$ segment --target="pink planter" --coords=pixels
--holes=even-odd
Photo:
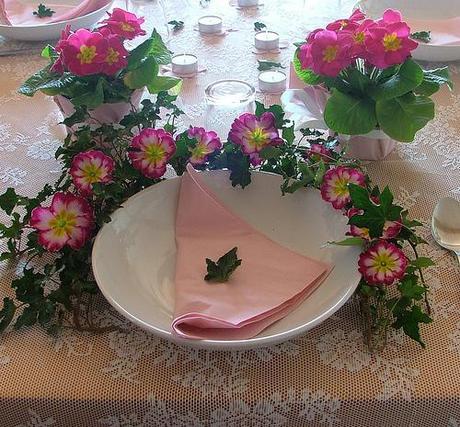
[[[394,149],[397,142],[389,137],[381,131],[374,131],[366,135],[350,136],[347,142],[343,137],[339,138],[343,141],[342,144],[347,146],[347,150],[346,152],[348,157],[364,160],[382,160],[388,156]]]
[[[123,117],[131,111],[131,104],[135,106],[136,108],[139,107],[144,90],[140,89],[135,91],[134,91],[131,97],[131,103],[124,102],[103,104],[95,109],[89,111],[91,118],[88,122],[88,124],[108,124],[119,123]],[[54,100],[65,117],[70,117],[75,112],[75,108],[68,98],[60,95],[54,96]]]

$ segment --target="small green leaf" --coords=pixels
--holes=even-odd
[[[419,257],[409,263],[411,264],[411,265],[418,268],[425,268],[436,265],[435,264],[435,262],[429,258],[427,257]]]
[[[329,128],[339,133],[347,135],[358,135],[368,133],[376,128],[377,123],[377,119],[375,115],[375,103],[371,100],[367,98],[357,98],[351,95],[343,93],[336,89],[332,89],[332,95],[327,101],[324,113],[324,119]]]
[[[266,71],[274,69],[283,68],[281,69],[287,68],[281,64],[282,63],[272,61],[264,60],[258,60],[258,71]]]
[[[382,130],[389,136],[398,141],[405,142],[410,142],[414,140],[416,132],[424,127],[428,122],[434,118],[434,102],[429,98],[422,95],[417,96],[411,93],[397,98],[377,101],[376,106],[376,110],[378,122]]]
[[[3,307],[1,311],[0,309],[0,334],[4,332],[13,319],[16,309],[16,307],[12,299],[5,297],[3,300]]]
[[[5,211],[6,215],[11,215],[14,209],[18,202],[19,198],[14,189],[10,187],[6,191],[6,192],[1,195],[0,196],[0,208]]]
[[[424,43],[428,43],[431,39],[431,31],[418,31],[410,34],[410,37],[415,40],[420,41]]]
[[[51,17],[56,12],[50,9],[52,8],[45,7],[47,6],[41,3],[38,6],[37,11],[33,11],[33,15],[37,16],[38,18]]]
[[[207,273],[203,279],[210,282],[216,282],[220,283],[227,282],[232,274],[241,264],[242,260],[237,258],[237,252],[238,248],[235,247],[222,256],[215,262],[208,258],[206,258],[207,269]]]
[[[402,279],[398,287],[398,289],[403,296],[406,297],[417,300],[421,299],[426,291],[424,287],[418,285],[418,280],[417,276],[413,275],[408,275]]]
[[[176,32],[183,29],[184,27],[184,21],[179,20],[172,20],[168,22],[168,25],[171,25],[174,33],[175,32]]]
[[[157,76],[159,69],[159,67],[154,57],[147,57],[138,67],[127,72],[124,77],[124,82],[127,87],[131,89],[137,89],[145,87],[153,84]]]
[[[171,89],[180,84],[182,80],[177,78],[164,76],[156,76],[151,83],[147,87],[150,94],[156,94],[162,91],[167,91]]]
[[[362,247],[366,241],[365,239],[358,237],[352,237],[339,241],[337,241],[327,242],[334,245],[345,246],[358,246]]]
[[[255,116],[260,117],[263,113],[267,112],[271,112],[275,117],[275,127],[279,129],[283,128],[285,114],[283,108],[279,105],[276,104],[272,105],[268,108],[265,107],[264,104],[260,103],[261,102],[256,101],[256,107]]]
[[[439,90],[441,85],[447,84],[450,90],[454,89],[453,88],[453,84],[450,75],[448,67],[445,67],[432,70],[424,70],[424,74],[422,82],[418,87],[414,89],[415,93],[422,95],[430,96],[435,93]]]
[[[402,328],[405,334],[416,341],[425,349],[425,345],[420,336],[420,329],[419,324],[423,323],[427,324],[432,322],[432,320],[427,314],[423,312],[418,305],[414,305],[410,310],[404,310],[398,313],[397,319],[392,326],[397,329]]]
[[[254,25],[254,31],[258,32],[267,27],[264,23],[260,22],[255,22]]]
[[[260,157],[264,160],[276,159],[280,157],[281,156],[281,152],[280,148],[272,146],[265,146],[260,152]]]

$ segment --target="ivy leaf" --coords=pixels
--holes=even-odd
[[[413,305],[411,310],[403,310],[399,312],[396,320],[392,326],[396,329],[403,328],[404,333],[416,341],[425,349],[425,343],[421,340],[420,333],[420,323],[424,323],[427,324],[432,322],[432,320],[427,314],[422,311],[418,305]]]
[[[285,68],[287,68],[281,64],[282,63],[272,61],[264,60],[258,60],[258,71],[266,71],[274,69],[280,68],[284,69]]]
[[[260,22],[255,22],[254,25],[254,31],[258,32],[267,27],[264,23]]]
[[[6,192],[1,195],[0,196],[0,208],[5,211],[6,215],[11,215],[14,209],[18,202],[19,198],[14,189],[10,187],[6,191]]]
[[[41,3],[38,6],[37,11],[33,11],[33,15],[34,15],[40,18],[49,17],[50,17],[56,12],[50,9],[52,8],[45,7],[47,6]]]
[[[242,260],[237,258],[237,252],[238,248],[235,247],[222,256],[215,262],[208,258],[206,258],[207,269],[207,273],[203,279],[210,282],[216,282],[220,283],[227,282],[232,274],[241,264]]]
[[[434,261],[427,257],[419,257],[409,263],[416,268],[425,268],[436,265],[435,264]]]
[[[226,153],[227,161],[227,166],[231,172],[230,175],[230,179],[233,187],[239,185],[243,188],[251,183],[251,176],[249,158],[240,152],[235,153]]]
[[[267,112],[271,112],[275,117],[275,127],[279,129],[281,129],[282,128],[285,121],[284,118],[285,114],[283,108],[279,105],[273,105],[268,108],[265,108],[264,104],[260,103],[261,102],[256,101],[256,107],[255,116],[260,117],[263,113]]]
[[[431,39],[431,31],[418,31],[410,34],[410,37],[415,40],[420,41],[424,43],[428,43]]]
[[[172,26],[173,33],[183,29],[184,27],[184,21],[179,20],[172,20],[167,23]]]
[[[366,241],[365,239],[358,237],[351,237],[340,241],[336,241],[328,242],[330,244],[342,246],[358,246],[362,247]]]
[[[411,274],[407,275],[403,278],[398,286],[398,290],[399,290],[402,296],[417,300],[420,300],[423,296],[426,290],[423,286],[418,285],[418,279],[416,275]]]
[[[0,309],[0,335],[6,329],[13,319],[16,309],[16,307],[12,299],[5,297],[3,300],[3,307],[1,311]]]
[[[264,160],[276,159],[280,157],[282,153],[280,148],[272,146],[265,146],[260,152],[260,157]]]

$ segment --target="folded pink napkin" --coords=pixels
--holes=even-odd
[[[460,45],[460,17],[440,20],[407,20],[412,32],[425,31],[431,31],[431,39],[429,44],[434,45]]]
[[[113,0],[83,0],[79,5],[71,5],[67,2],[58,0],[42,1],[42,4],[56,12],[50,17],[39,18],[32,13],[37,10],[40,1],[37,0],[36,4],[23,0],[0,0],[0,20],[2,24],[11,25],[33,25],[46,24],[60,22],[86,15],[103,7],[109,4]]]
[[[234,214],[222,204],[206,185],[199,174],[189,165],[182,179],[176,218],[176,239],[177,249],[175,287],[175,309],[172,327],[177,334],[186,338],[223,340],[234,339],[245,339],[255,336],[271,324],[285,316],[320,285],[331,269],[329,265],[298,254],[274,242]],[[239,247],[237,256],[243,261],[226,283],[210,283],[205,281],[206,267],[205,258],[216,260],[235,246]]]

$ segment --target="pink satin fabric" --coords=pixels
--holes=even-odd
[[[58,1],[54,0],[41,2],[56,12],[50,17],[39,18],[32,13],[37,10],[39,1],[35,4],[26,3],[20,0],[0,0],[0,16],[2,23],[12,25],[36,25],[60,22],[86,15],[99,9],[109,4],[112,0],[84,0],[78,5],[67,5],[62,1]]]
[[[276,243],[253,228],[222,205],[206,185],[198,173],[189,165],[182,179],[176,218],[176,237],[177,251],[175,285],[175,308],[172,329],[180,336],[193,339],[209,339],[218,340],[247,339],[256,335],[273,323],[284,317],[317,288],[331,270],[331,266],[296,253]],[[205,257],[216,260],[235,246],[238,246],[238,256],[243,262],[226,283],[209,283],[204,280],[206,269]]]
[[[454,18],[439,20],[409,20],[408,23],[412,32],[421,31],[431,31],[431,39],[429,44],[442,46],[443,45],[460,45],[460,17],[456,17]]]

